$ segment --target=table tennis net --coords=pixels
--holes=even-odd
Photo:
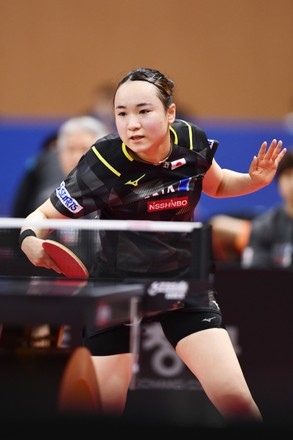
[[[187,243],[191,250],[191,258],[189,263],[196,279],[204,279],[208,277],[212,269],[213,261],[210,227],[200,223],[136,221],[76,220],[50,220],[37,222],[33,226],[53,229],[53,231],[47,238],[57,241],[66,246],[78,256],[89,271],[101,245],[100,234],[107,233],[110,243],[112,235],[121,232],[131,238],[137,232],[153,237],[157,234],[172,233],[172,240],[176,243],[178,234],[184,233],[188,238]],[[5,218],[0,218],[0,275],[17,276],[59,276],[54,271],[33,265],[19,247],[19,237],[20,229],[24,223],[25,219]],[[139,241],[135,247],[139,250]],[[132,264],[129,270],[134,270]]]

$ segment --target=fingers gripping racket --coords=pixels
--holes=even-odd
[[[45,240],[42,245],[44,249],[47,253],[57,265],[65,276],[71,278],[78,278],[85,279],[89,277],[89,274],[87,268],[76,254],[68,248],[62,244],[56,241],[52,240]]]

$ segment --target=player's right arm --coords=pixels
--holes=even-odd
[[[49,198],[42,205],[26,217],[25,221],[20,233],[21,238],[26,231],[32,231],[22,241],[20,245],[22,250],[33,265],[55,270],[57,273],[61,273],[59,268],[44,250],[42,246],[43,240],[53,231],[50,229],[46,229],[38,227],[32,225],[33,221],[43,220],[52,218],[57,219],[63,219],[67,218],[55,209]]]

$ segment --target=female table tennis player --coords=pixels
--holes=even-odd
[[[47,233],[42,229],[30,226],[30,220],[58,218],[79,218],[98,209],[101,219],[172,221],[191,221],[202,191],[212,197],[234,197],[254,192],[271,183],[275,175],[279,163],[286,152],[280,141],[263,142],[258,152],[252,159],[248,172],[243,173],[221,168],[214,158],[217,142],[208,140],[204,131],[195,125],[176,119],[176,106],[173,100],[174,82],[159,71],[147,68],[139,68],[128,73],[118,84],[114,97],[114,113],[118,133],[106,136],[94,144],[46,202],[29,215],[21,232],[21,248],[31,262],[35,265],[59,270],[41,246]],[[222,318],[221,310],[214,297],[206,293],[206,301],[200,305],[187,299],[182,309],[163,312],[154,318],[159,321],[166,336],[179,356],[200,382],[206,394],[225,420],[250,420],[260,422],[262,418],[260,411],[252,396]],[[142,277],[187,278],[190,255],[189,237],[184,233],[151,233],[136,231],[109,232],[101,235],[101,247],[98,252],[97,259],[90,272],[91,276],[116,278]],[[103,414],[123,414],[131,377],[131,355],[129,345],[129,325],[122,324],[108,329],[84,328],[83,343],[91,352],[99,386]]]

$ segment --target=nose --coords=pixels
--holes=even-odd
[[[128,129],[131,131],[137,130],[140,126],[140,123],[138,117],[134,115],[130,115],[128,121]]]

